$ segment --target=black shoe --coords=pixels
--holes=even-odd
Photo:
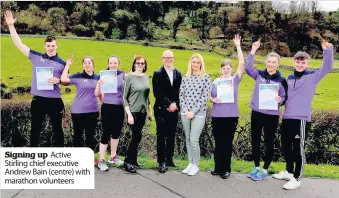
[[[173,162],[166,162],[166,166],[173,167],[178,167],[180,166],[176,164],[172,161]]]
[[[161,163],[159,166],[159,170],[157,170],[161,173],[166,173],[164,172],[168,171],[168,166],[167,168],[165,163]]]
[[[229,178],[230,174],[229,172],[224,173],[226,174],[222,174],[219,176],[223,179],[225,179]]]
[[[211,173],[213,176],[220,175],[222,174],[218,172],[217,172],[214,170],[212,170]]]
[[[132,173],[136,173],[136,170],[132,164],[124,163],[123,167],[125,171]]]
[[[134,162],[130,163],[134,166],[139,168],[143,166],[144,165],[140,163],[136,161],[137,162]]]

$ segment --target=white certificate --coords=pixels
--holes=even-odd
[[[217,98],[221,100],[221,103],[234,103],[234,92],[233,79],[229,79],[231,80],[222,80],[218,81],[216,85],[217,85]]]
[[[279,85],[277,84],[260,84],[259,87],[259,109],[268,110],[278,110],[278,101],[277,103],[276,98],[278,95]]]
[[[37,86],[37,90],[53,90],[55,85],[48,83],[48,79],[52,78],[53,76],[53,68],[51,67],[36,67],[36,76]]]
[[[117,71],[115,70],[102,70],[104,71],[100,71],[100,79],[102,79],[104,83],[101,87],[101,93],[117,93]]]

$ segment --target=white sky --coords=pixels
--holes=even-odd
[[[320,6],[320,10],[327,11],[336,11],[339,7],[339,2],[338,0],[328,1],[324,1],[318,0],[318,2]],[[281,2],[289,3],[289,1],[283,1]]]
[[[339,7],[339,1],[337,0],[335,1],[319,1],[320,7],[321,5],[322,10],[327,11],[336,11]]]

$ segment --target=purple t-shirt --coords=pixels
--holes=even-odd
[[[108,104],[122,105],[123,104],[122,100],[123,94],[124,81],[125,73],[122,71],[118,70],[117,73],[117,93],[105,93],[103,97],[103,103]]]
[[[39,68],[45,68],[49,67],[53,69],[53,77],[60,78],[64,69],[65,64],[66,64],[63,60],[59,58],[57,53],[55,56],[49,57],[46,53],[44,54],[41,53],[30,49],[29,56],[29,58],[32,64],[32,75],[31,90],[31,94],[38,96],[49,98],[61,98],[60,89],[58,84],[54,84],[53,86],[53,90],[38,90],[37,86],[37,82],[36,69]]]
[[[72,75],[69,77],[71,85],[75,85],[77,89],[75,98],[73,103],[72,106],[71,112],[75,114],[86,113],[97,112],[99,111],[98,104],[98,100],[94,93],[99,76],[95,74],[91,76],[86,73],[87,72],[81,72],[83,73],[79,73]]]
[[[283,119],[297,119],[311,121],[311,108],[312,102],[316,88],[321,79],[332,70],[334,62],[333,53],[333,48],[329,48],[324,50],[323,55],[323,66],[315,71],[309,70],[305,70],[304,74],[300,77],[298,77],[293,74],[289,76],[287,81],[288,85],[288,98],[283,116]],[[338,86],[337,84],[332,86]]]
[[[286,79],[282,76],[281,75],[280,71],[277,70],[275,74],[271,75],[270,76],[266,69],[262,70],[258,70],[258,69],[254,67],[254,55],[250,53],[249,52],[245,66],[246,73],[250,76],[256,81],[255,84],[254,90],[252,95],[252,99],[250,105],[251,109],[258,112],[265,114],[272,115],[280,115],[280,107],[285,104],[287,97],[287,83]],[[259,90],[260,84],[278,84],[279,86],[278,96],[281,96],[281,101],[279,105],[278,103],[278,110],[273,110],[259,109]]]
[[[231,79],[233,80],[233,87],[234,99],[234,103],[222,103],[216,104],[218,103],[213,103],[211,115],[213,116],[211,117],[239,117],[238,104],[238,92],[239,84],[242,78],[240,78],[238,74],[234,74],[236,75],[230,78]],[[216,98],[217,96],[217,85],[219,81],[223,81],[219,78],[218,78],[214,80],[212,85],[211,96],[212,98]]]

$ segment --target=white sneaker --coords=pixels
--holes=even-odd
[[[283,186],[284,189],[289,190],[295,189],[301,187],[301,182],[296,180],[293,176],[293,178],[291,180],[284,185]]]
[[[197,174],[199,171],[199,167],[197,165],[193,165],[193,167],[189,170],[188,174],[189,176],[193,176]]]
[[[193,166],[195,164],[189,163],[187,167],[182,171],[183,174],[187,174]]]
[[[293,178],[293,174],[292,174],[287,171],[282,171],[277,174],[273,174],[273,175],[272,177],[279,180],[284,180],[289,181]]]

